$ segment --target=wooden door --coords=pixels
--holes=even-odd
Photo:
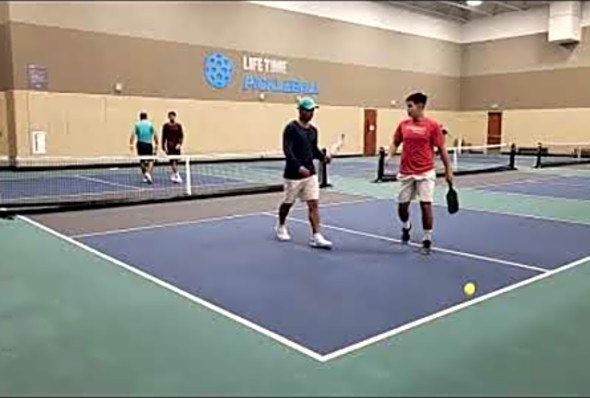
[[[376,156],[377,147],[377,109],[364,109],[364,147],[363,154],[366,156]]]
[[[502,112],[488,112],[488,122],[487,145],[497,145],[502,143]]]

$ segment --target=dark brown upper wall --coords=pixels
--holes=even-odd
[[[461,81],[461,110],[488,110],[493,104],[497,104],[504,109],[540,109],[590,107],[590,67],[574,68],[492,75],[464,77]]]
[[[91,32],[19,23],[10,23],[15,81],[13,86],[17,89],[27,89],[26,67],[29,63],[48,67],[49,91],[96,94],[113,94],[113,87],[116,82],[124,83],[124,95],[158,97],[230,100],[241,101],[257,101],[257,95],[241,91],[242,70],[242,52],[232,50]],[[327,62],[308,59],[277,56],[264,54],[269,57],[288,60],[289,73],[286,77],[318,82],[320,89],[319,101],[327,105],[372,106],[387,107],[393,99],[399,101],[412,90],[423,90],[431,95],[433,109],[459,109],[460,78]],[[233,84],[226,89],[219,90],[209,87],[203,77],[203,60],[211,51],[221,51],[233,59],[236,70]],[[293,102],[295,95],[268,94],[268,102]],[[262,53],[246,53],[257,56]],[[284,77],[275,75],[266,75],[270,77]]]
[[[4,24],[0,23],[0,91],[6,91],[12,87],[12,71],[10,45],[10,40],[8,24]]]

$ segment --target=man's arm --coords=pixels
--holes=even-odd
[[[445,179],[450,185],[453,181],[453,174],[451,165],[446,147],[445,140],[442,133],[440,126],[437,126],[434,133],[434,144],[438,151],[445,169]]]
[[[166,127],[166,125],[165,123],[162,127],[162,149],[165,153],[166,151],[166,146],[168,131]]]
[[[159,140],[158,136],[155,132],[155,129],[152,124],[152,129],[155,146],[154,144],[154,154],[157,154],[159,144]]]
[[[129,145],[132,151],[133,151],[135,144],[136,132],[136,128],[134,127],[132,131],[130,136]]]
[[[178,144],[178,148],[179,150],[182,145],[184,140],[184,132],[183,127],[180,123],[179,125],[179,135],[180,135]]]
[[[299,161],[295,155],[294,149],[294,145],[293,132],[290,126],[286,126],[283,135],[283,151],[287,161],[289,163],[297,165],[299,168],[301,165]]]
[[[388,159],[392,159],[395,155],[397,151],[397,150],[402,143],[403,140],[400,126],[398,126],[393,136],[392,141],[389,147]]]
[[[318,146],[318,133],[316,129],[312,142],[313,157],[323,162],[327,161],[328,160],[326,156],[324,155],[323,151],[320,150]]]

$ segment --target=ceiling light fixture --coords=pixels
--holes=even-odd
[[[472,6],[474,7],[479,6],[484,2],[481,0],[467,0],[466,3],[468,6]]]

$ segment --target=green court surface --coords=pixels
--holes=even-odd
[[[422,325],[349,354],[321,363],[127,270],[106,259],[19,217],[0,221],[0,289],[0,395],[132,395],[323,396],[373,395],[377,396],[476,395],[590,395],[586,363],[590,353],[587,335],[590,327],[590,256],[544,276],[536,281]],[[480,190],[466,186],[460,190],[462,208],[590,225],[590,200],[559,199]],[[333,177],[333,191],[373,198],[393,198],[397,185],[393,183],[376,184],[353,178]],[[437,201],[443,203],[444,191],[439,189]]]

